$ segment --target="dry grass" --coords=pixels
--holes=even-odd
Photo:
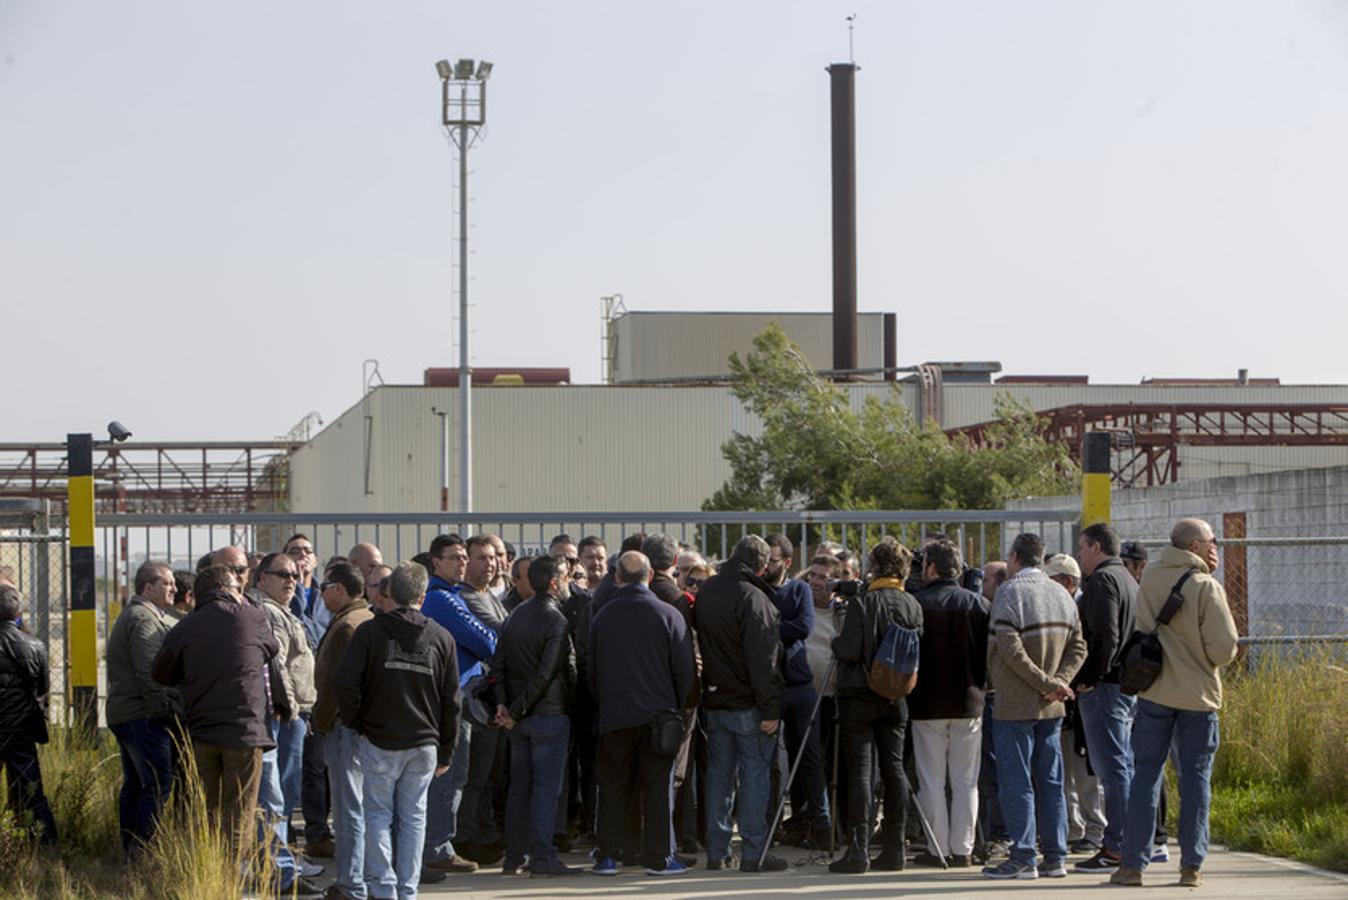
[[[37,846],[29,832],[6,811],[0,809],[0,896],[17,900],[67,900],[116,897],[125,900],[240,900],[245,892],[276,896],[275,872],[268,847],[253,848],[247,859],[247,876],[238,852],[208,809],[191,752],[183,754],[184,770],[172,800],[167,804],[157,832],[134,865],[127,865],[122,854],[117,816],[117,797],[121,782],[121,770],[115,742],[106,734],[92,741],[83,733],[53,728],[52,741],[40,750],[44,786],[58,824],[59,848],[48,849]]]
[[[1290,857],[1348,872],[1348,684],[1348,658],[1342,645],[1304,648],[1291,657],[1267,652],[1249,669],[1233,669],[1226,681],[1226,695],[1221,716],[1222,742],[1214,766],[1212,823],[1214,839],[1234,847]]]

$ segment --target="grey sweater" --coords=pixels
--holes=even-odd
[[[1076,604],[1069,593],[1037,568],[1025,568],[999,586],[992,605],[988,657],[988,677],[995,694],[993,717],[999,720],[1030,720],[1062,717],[1065,711],[1063,702],[1044,700],[1042,695],[1068,684],[1085,659],[1087,647],[1082,635]]]

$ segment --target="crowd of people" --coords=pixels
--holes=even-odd
[[[1168,858],[1162,785],[1168,758],[1179,772],[1181,884],[1200,885],[1223,667],[1236,657],[1237,633],[1219,581],[1217,541],[1206,521],[1182,519],[1157,561],[1103,523],[1084,528],[1072,552],[1048,556],[1037,534],[1016,535],[1006,560],[967,566],[957,543],[933,534],[914,550],[884,536],[862,558],[826,542],[801,559],[785,534],[745,535],[718,564],[663,533],[630,535],[612,555],[601,538],[558,535],[537,555],[519,555],[498,536],[441,534],[416,558],[390,567],[369,542],[321,565],[309,536],[293,534],[278,552],[257,555],[229,545],[204,556],[192,574],[146,561],[106,643],[106,721],[121,750],[120,828],[129,859],[142,852],[183,769],[194,766],[209,808],[242,853],[264,846],[283,894],[343,898],[415,897],[419,884],[497,867],[506,874],[679,876],[704,857],[708,869],[771,873],[788,867],[773,845],[810,847],[834,874],[982,864],[989,879],[1065,878],[1069,853],[1083,856],[1073,868],[1137,886],[1148,864]],[[47,664],[43,645],[18,626],[19,591],[0,584],[0,746],[13,804],[27,811],[41,840],[59,839],[42,784],[36,746],[46,740]],[[1135,697],[1120,684],[1131,635],[1155,630],[1166,660],[1158,678]],[[877,673],[897,633],[917,636],[916,682],[897,691]],[[335,882],[320,890],[317,858],[333,860]],[[570,850],[591,850],[585,867],[563,861]]]

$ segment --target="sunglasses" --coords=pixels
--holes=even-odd
[[[237,566],[229,567],[229,571],[238,576],[246,575],[249,570],[247,565],[243,565],[241,566]]]
[[[298,580],[298,573],[286,570],[268,570],[264,573],[281,579],[294,580]]]
[[[685,584],[687,588],[695,588],[704,583],[705,579],[691,578],[685,579]]]

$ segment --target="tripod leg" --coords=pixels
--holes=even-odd
[[[799,748],[785,782],[781,788],[781,797],[765,840],[763,850],[758,861],[760,868],[768,854],[772,840],[790,793],[790,789],[804,756],[805,750],[815,718],[819,712],[822,695],[817,693],[810,717],[806,725]],[[833,671],[836,664],[836,659],[831,659],[824,680],[826,684]]]

